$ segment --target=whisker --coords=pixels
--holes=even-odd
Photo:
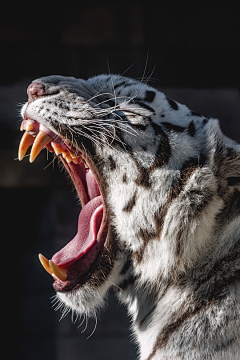
[[[86,331],[88,324],[88,318],[86,315],[85,319],[86,323],[85,329],[84,327],[83,331],[80,332],[83,333]]]
[[[135,62],[127,68],[121,75],[123,76],[127,71],[135,65]]]
[[[94,318],[95,316],[95,324],[94,328],[92,332],[86,339],[89,339],[94,333],[96,329],[97,325],[97,317],[95,314]]]
[[[78,329],[81,327],[85,320],[86,315],[84,313],[83,315],[83,319],[80,324],[80,325],[77,326],[77,330]]]
[[[150,79],[152,75],[155,70],[157,64],[157,60],[152,71],[147,79],[144,83],[145,84],[147,84]]]
[[[54,163],[57,157],[54,152],[54,156],[51,162],[43,168],[43,170],[47,169],[52,163],[53,165],[53,170],[54,168]],[[47,159],[48,161],[48,157],[47,155]],[[48,151],[47,154],[48,156]]]
[[[64,306],[63,311],[62,309],[62,314],[59,320],[60,322],[64,317],[68,316],[67,315],[71,310],[68,306]]]
[[[148,47],[146,59],[145,64],[144,70],[142,78],[141,83],[143,82],[143,78],[145,77],[145,73],[147,68],[148,61],[149,51],[149,47]]]

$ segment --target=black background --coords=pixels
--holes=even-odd
[[[136,78],[149,77],[149,84],[162,90],[171,97],[190,106],[194,110],[218,118],[225,133],[239,142],[239,117],[240,113],[239,96],[239,52],[240,39],[238,7],[226,2],[214,2],[207,5],[184,5],[180,2],[142,1],[94,1],[38,2],[26,3],[6,2],[0,14],[0,146],[1,150],[0,165],[0,175],[1,227],[3,231],[2,248],[3,279],[2,284],[2,309],[7,321],[5,326],[8,346],[8,359],[11,352],[23,359],[49,359],[53,360],[78,359],[136,359],[136,347],[130,340],[129,322],[124,306],[118,305],[111,292],[108,310],[100,314],[96,332],[87,340],[95,326],[95,322],[91,320],[84,333],[85,323],[78,328],[79,323],[71,324],[71,314],[59,322],[60,313],[51,309],[50,297],[54,295],[51,285],[52,279],[41,267],[36,256],[40,251],[48,258],[75,235],[77,218],[79,210],[71,184],[55,163],[45,168],[51,161],[43,151],[31,167],[26,157],[20,164],[16,159],[18,144],[22,134],[18,131],[20,123],[19,109],[27,99],[26,88],[34,78],[52,74],[66,75],[85,78],[101,73],[117,73]]]

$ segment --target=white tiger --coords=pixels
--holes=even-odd
[[[120,300],[126,303],[132,318],[132,328],[137,341],[141,360],[173,359],[178,360],[240,360],[240,146],[222,134],[217,120],[203,117],[151,87],[135,80],[117,75],[101,75],[86,80],[57,76],[43,77],[32,82],[27,90],[29,99],[22,109],[23,122],[20,129],[25,131],[18,150],[21,161],[31,144],[30,163],[34,160],[44,146],[60,158],[71,177],[82,204],[76,236],[49,260],[39,254],[43,266],[54,278],[53,286],[60,300],[77,313],[92,315],[101,307],[110,287],[114,287]]]

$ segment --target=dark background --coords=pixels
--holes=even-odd
[[[35,78],[52,74],[66,75],[85,78],[101,73],[117,73],[136,78],[150,77],[149,84],[165,92],[169,97],[184,103],[197,112],[220,119],[221,126],[225,133],[240,142],[239,56],[240,48],[239,13],[238,7],[229,2],[209,4],[205,6],[197,6],[195,2],[187,6],[179,2],[143,1],[98,1],[34,2],[27,4],[7,1],[0,14],[0,149],[0,190],[3,267],[2,296],[2,312],[7,320],[5,327],[8,347],[8,358],[17,353],[19,359],[40,360],[135,359],[137,351],[134,343],[130,341],[129,321],[124,307],[116,302],[114,295],[110,293],[108,310],[100,313],[97,327],[93,335],[88,339],[95,326],[95,321],[90,321],[85,331],[85,321],[80,327],[81,321],[72,324],[70,313],[59,322],[62,313],[53,311],[50,298],[54,296],[51,277],[41,268],[37,256],[40,251],[48,258],[74,236],[79,209],[72,186],[58,167],[57,163],[51,164],[51,155],[47,160],[46,151],[42,152],[34,163],[30,165],[27,157],[21,162],[16,161],[18,145],[22,134],[19,130],[21,105],[27,100],[26,87]]]

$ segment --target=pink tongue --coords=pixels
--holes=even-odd
[[[64,268],[68,268],[72,264],[81,257],[92,247],[95,242],[97,238],[97,234],[101,224],[103,213],[103,202],[101,196],[98,196],[91,200],[85,205],[80,213],[78,223],[78,230],[76,236],[63,248],[53,256],[52,261],[57,265]]]

